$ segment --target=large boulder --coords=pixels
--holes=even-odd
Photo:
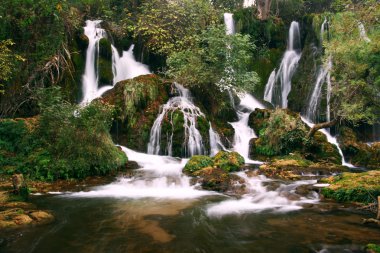
[[[117,83],[114,88],[106,92],[102,97],[103,101],[115,106],[115,118],[111,132],[114,142],[142,152],[146,152],[149,140],[151,128],[160,110],[160,106],[166,103],[169,98],[171,87],[171,83],[165,81],[155,75],[151,74],[137,77],[136,78],[123,81]]]
[[[186,164],[183,170],[183,172],[189,175],[193,175],[198,171],[204,168],[213,166],[214,164],[214,163],[213,159],[207,156],[197,155],[193,156],[191,158]]]
[[[231,174],[220,168],[214,167],[207,167],[202,169],[195,172],[194,175],[198,177],[194,180],[201,185],[203,189],[215,191],[219,192],[244,193],[245,187],[245,181],[237,175]]]
[[[214,164],[215,166],[224,170],[227,172],[232,172],[240,170],[245,163],[244,159],[239,153],[235,152],[219,151],[213,158]]]
[[[342,127],[340,130],[340,134],[338,139],[341,147],[346,159],[355,166],[364,167],[371,169],[380,169],[380,142],[369,145],[360,141],[354,131],[350,128],[346,127]]]
[[[310,128],[303,122],[299,114],[285,109],[267,110],[269,109],[257,109],[249,116],[249,125],[258,134],[258,138],[250,141],[250,158],[265,161],[270,161],[294,153],[300,154],[302,158],[317,163],[324,163],[341,164],[341,158],[338,150],[336,146],[328,142],[326,137],[321,132],[317,132],[314,136],[309,138],[307,135]]]

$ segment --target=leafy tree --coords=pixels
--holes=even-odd
[[[213,26],[203,31],[201,35],[194,37],[196,44],[191,48],[179,52],[175,52],[170,55],[167,61],[168,67],[167,75],[179,82],[188,86],[198,86],[206,84],[217,84],[222,90],[233,88],[252,90],[254,86],[258,81],[258,75],[254,72],[250,72],[248,67],[256,45],[250,42],[250,36],[238,34],[232,35],[226,35],[225,26]]]
[[[379,119],[380,105],[380,70],[379,66],[380,60],[380,26],[376,18],[380,15],[380,4],[373,1],[370,1],[363,5],[356,6],[356,11],[347,11],[335,14],[331,17],[330,26],[331,37],[330,41],[325,41],[324,45],[326,49],[325,53],[326,57],[331,56],[333,60],[332,77],[332,97],[331,106],[333,117],[333,121],[316,125],[313,131],[320,128],[329,127],[341,121],[344,121],[354,125],[364,123],[373,124]],[[367,32],[368,40],[361,31],[361,25],[368,28]]]
[[[4,91],[2,88],[4,84],[1,82],[5,82],[8,81],[11,77],[13,73],[13,69],[15,68],[15,62],[18,61],[23,61],[24,59],[20,56],[16,54],[13,54],[10,48],[10,47],[15,44],[10,40],[3,40],[5,41],[0,41],[0,93],[3,93]]]
[[[208,0],[183,0],[179,1],[155,0],[151,0],[142,4],[140,13],[137,18],[137,24],[135,28],[135,36],[142,38],[148,48],[153,52],[163,55],[167,55],[175,51],[179,51],[187,48],[193,45],[194,41],[193,36],[199,33],[208,26],[217,23],[219,15]]]

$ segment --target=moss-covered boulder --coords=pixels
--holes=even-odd
[[[259,173],[271,178],[286,180],[300,180],[304,174],[327,175],[331,175],[335,173],[339,173],[344,172],[348,170],[346,167],[339,165],[328,163],[314,163],[310,161],[303,158],[298,154],[293,154],[288,156],[276,159],[268,163],[264,164],[259,167]]]
[[[204,168],[208,167],[212,167],[214,164],[214,162],[212,158],[207,156],[197,155],[196,156],[192,156],[191,158],[186,164],[183,170],[183,172],[189,175],[194,175],[194,173]]]
[[[267,110],[269,109],[257,109],[250,114],[249,125],[258,134],[258,138],[250,141],[250,157],[257,160],[270,161],[282,156],[294,153],[298,153],[305,159],[317,163],[326,163],[341,164],[341,158],[336,146],[328,142],[326,137],[321,132],[317,132],[313,137],[309,138],[307,135],[310,128],[303,122],[299,114],[285,109]]]
[[[202,188],[206,190],[210,190],[220,192],[224,192],[239,193],[244,192],[245,187],[244,180],[237,175],[231,174],[220,168],[214,167],[207,167],[202,169],[195,172],[194,175],[197,176],[196,181],[198,183],[202,186]]]
[[[151,74],[137,77],[133,79],[122,81],[117,83],[114,88],[108,91],[102,96],[102,100],[105,102],[115,106],[115,114],[113,126],[111,132],[114,142],[142,152],[146,152],[149,140],[151,128],[159,112],[161,105],[166,103],[169,98],[171,87],[171,83],[165,81],[155,75]]]
[[[341,146],[343,152],[347,161],[351,163],[356,166],[369,168],[370,169],[380,169],[380,143],[373,143],[372,145],[368,145],[360,141],[354,131],[350,128],[346,127],[342,127],[340,130],[340,134],[338,140]]]
[[[227,172],[231,172],[240,170],[243,165],[244,165],[245,161],[243,157],[238,153],[237,152],[233,152],[219,151],[213,158],[214,164],[215,166],[224,170]]]
[[[322,179],[321,182],[330,184],[330,186],[322,189],[322,194],[327,198],[331,198],[341,202],[352,202],[371,203],[375,202],[378,196],[380,196],[380,171],[379,170],[375,171],[372,171],[360,173],[343,173],[340,175]]]

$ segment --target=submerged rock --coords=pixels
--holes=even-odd
[[[230,174],[221,168],[215,167],[206,167],[194,173],[197,178],[195,181],[201,185],[203,189],[215,191],[220,192],[227,192],[239,194],[245,193],[245,180],[236,175]]]
[[[348,170],[346,167],[339,165],[328,163],[315,163],[295,157],[296,159],[289,157],[286,159],[277,159],[269,163],[261,165],[259,168],[260,173],[261,173],[268,177],[273,178],[288,180],[301,180],[304,174],[309,174],[321,176],[322,175],[331,175],[334,173],[340,173]]]

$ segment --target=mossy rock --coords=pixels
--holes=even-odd
[[[214,165],[226,171],[227,172],[239,171],[244,164],[245,164],[245,160],[244,159],[239,153],[235,152],[232,152],[220,151],[213,157]]]
[[[103,38],[99,40],[99,56],[103,58],[111,58],[112,56],[112,52],[111,43],[108,39],[104,38]]]
[[[159,112],[161,105],[166,103],[169,98],[171,87],[171,82],[167,82],[156,75],[151,74],[137,77],[133,79],[125,80],[117,83],[114,88],[108,91],[102,96],[102,100],[107,103],[115,106],[115,117],[111,131],[114,142],[128,147],[138,151],[147,152],[147,145],[149,141],[151,128]]]
[[[184,117],[183,113],[179,110],[169,111],[164,117],[161,127],[160,151],[160,155],[169,155],[177,157],[181,157],[186,155],[185,152],[185,142],[184,144],[185,138]],[[171,155],[168,149],[169,147],[169,140],[172,140],[171,147]]]
[[[183,172],[189,175],[194,175],[194,173],[206,167],[209,167],[214,165],[214,163],[213,159],[207,156],[197,155],[193,156],[192,156],[188,162],[186,164],[183,170]]]
[[[356,173],[351,173],[347,172],[340,175],[328,178],[321,180],[321,182],[328,183],[331,185],[322,189],[322,194],[327,198],[331,198],[341,202],[351,202],[372,203],[376,201],[376,197],[380,195],[380,171],[368,171],[370,172]]]
[[[365,143],[359,141],[354,131],[350,128],[346,127],[342,127],[339,132],[339,142],[346,159],[355,166],[364,167],[371,169],[380,169],[380,143],[373,143],[372,146],[369,146]]]
[[[211,167],[207,167],[197,171],[197,172],[194,174],[200,178],[200,183],[203,189],[208,190],[223,192],[227,191],[230,185],[230,175],[224,170],[220,168]]]
[[[105,85],[112,85],[113,81],[112,63],[111,59],[103,58],[99,58],[99,80],[100,84]]]

